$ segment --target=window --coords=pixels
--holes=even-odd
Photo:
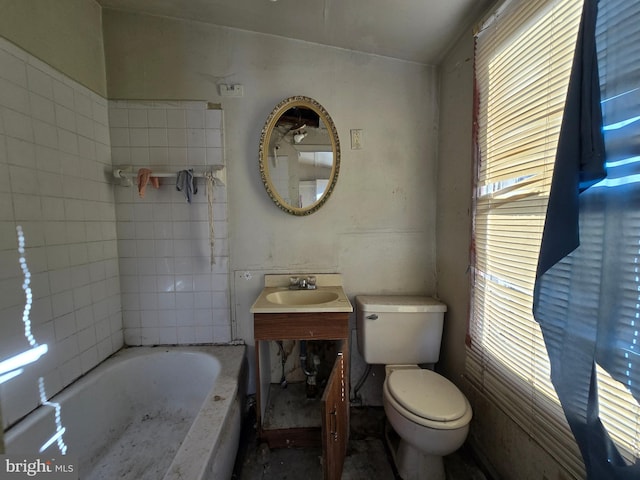
[[[582,0],[512,0],[504,3],[481,27],[476,37],[476,122],[477,162],[474,207],[474,242],[472,306],[467,364],[467,375],[471,382],[515,421],[577,478],[584,478],[584,466],[550,380],[549,361],[540,329],[532,315],[532,296],[539,250],[559,133],[582,7]],[[638,405],[626,388],[599,369],[601,419],[628,461],[633,462],[638,456]],[[604,84],[604,122],[616,127],[631,119],[638,124],[638,85],[629,85],[628,79],[638,79],[638,67],[631,73],[616,77],[615,85]],[[629,299],[627,320],[624,328],[631,328],[638,317],[638,272],[632,257],[640,258],[640,217],[637,211],[631,213],[637,228],[628,228],[629,262],[619,268],[629,267],[629,289],[619,295]],[[638,169],[640,154],[632,142],[613,141],[622,149],[613,166]],[[602,20],[616,26],[623,19],[634,18],[627,7],[612,0],[601,7]],[[624,94],[620,99],[627,107],[635,106],[636,113],[618,109],[619,119],[609,112],[607,103]],[[602,32],[599,40],[605,48],[616,48]],[[637,58],[626,64],[639,63]]]

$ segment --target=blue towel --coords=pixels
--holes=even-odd
[[[177,175],[176,185],[176,189],[183,192],[185,196],[188,203],[191,203],[193,195],[197,194],[197,180],[193,174],[193,169],[179,171]]]

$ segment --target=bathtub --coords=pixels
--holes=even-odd
[[[223,480],[231,477],[239,440],[244,380],[244,346],[168,347],[126,347],[49,400],[60,405],[60,424],[65,429],[61,439],[64,444],[54,441],[40,455],[59,456],[66,445],[66,455],[78,459],[79,477],[83,480],[105,479]],[[36,454],[56,432],[55,407],[43,405],[5,432],[5,453]]]

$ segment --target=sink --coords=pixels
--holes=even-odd
[[[294,305],[298,306],[307,305],[318,305],[332,302],[338,299],[339,294],[333,291],[319,290],[287,290],[285,291],[278,291],[267,294],[265,298],[269,302],[281,305]]]
[[[353,312],[353,308],[342,286],[342,278],[340,274],[267,274],[264,278],[264,288],[251,307],[250,312],[256,314],[289,313],[336,313]],[[289,290],[290,277],[303,277],[305,276],[315,276],[317,281],[317,288],[313,290]]]

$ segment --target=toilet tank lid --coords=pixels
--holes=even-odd
[[[356,304],[358,309],[365,312],[409,312],[447,312],[447,306],[443,303],[431,297],[426,296],[404,295],[361,295],[356,297]]]

